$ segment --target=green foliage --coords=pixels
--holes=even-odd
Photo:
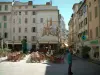
[[[83,46],[82,49],[82,57],[85,58],[89,58],[89,54],[88,54],[91,49],[91,48],[87,46]]]

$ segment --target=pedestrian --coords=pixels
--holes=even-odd
[[[72,75],[73,74],[71,70],[72,66],[72,48],[70,46],[69,49],[66,51],[68,52],[67,56],[68,66],[69,64],[68,69],[68,75]]]

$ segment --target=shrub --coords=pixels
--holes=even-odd
[[[88,54],[91,49],[91,48],[87,46],[83,46],[82,49],[82,57],[87,59],[88,57],[89,59],[89,54]]]

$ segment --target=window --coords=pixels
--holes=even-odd
[[[1,27],[1,22],[0,24],[0,29]]]
[[[80,10],[80,16],[84,15],[83,14],[83,10]]]
[[[21,32],[21,28],[19,26],[19,34]]]
[[[6,31],[4,34],[5,39],[6,38],[8,37],[8,33]]]
[[[4,21],[7,21],[7,16],[4,15],[3,18]]]
[[[85,18],[84,21],[84,25],[88,24],[87,23],[87,18]]]
[[[43,23],[43,18],[40,18],[40,22]]]
[[[18,40],[20,41],[21,40],[21,36],[18,36]]]
[[[92,30],[90,30],[90,38],[92,38]]]
[[[86,7],[87,9],[86,4],[83,9],[83,13],[87,12],[86,11]]]
[[[93,1],[95,2],[96,0]]]
[[[0,12],[2,10],[2,6],[0,4]]]
[[[36,11],[31,12],[33,13],[33,15],[37,14],[34,12]]]
[[[27,23],[28,22],[26,17],[25,19],[25,23]]]
[[[95,19],[98,15],[98,11],[96,6],[95,9]]]
[[[21,12],[19,12],[19,15],[21,15]]]
[[[27,28],[25,28],[25,32],[27,32]]]
[[[91,7],[91,2],[89,2],[89,7]]]
[[[32,27],[32,32],[36,32],[36,28],[34,27]]]
[[[93,13],[89,12],[89,21],[93,20],[92,19],[92,14]]]
[[[4,23],[4,28],[7,28],[7,23]]]
[[[25,11],[25,15],[29,14],[27,13],[29,12]]]
[[[19,24],[21,24],[21,18],[19,18]]]
[[[87,29],[85,32],[85,35],[89,34],[88,33]]]
[[[81,23],[81,27],[83,27],[83,20]]]
[[[98,37],[98,28],[97,26],[95,30],[96,32],[96,37]]]
[[[15,28],[13,28],[13,32],[15,33]]]
[[[36,39],[35,35],[34,37],[33,35],[31,38],[32,41],[35,41]]]
[[[33,23],[35,23],[35,18],[33,18]]]
[[[7,12],[8,9],[8,5],[5,5],[5,9]]]

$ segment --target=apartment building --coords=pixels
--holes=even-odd
[[[69,27],[68,40],[68,45],[74,47],[74,37],[73,32],[74,34],[74,29],[72,28],[74,28],[73,15],[72,13],[70,20],[68,24],[69,26]]]
[[[79,9],[79,5],[81,5],[79,3],[75,3],[73,6],[73,8],[72,8],[74,13],[73,14],[73,37],[74,45],[74,49],[77,50],[79,40],[77,39],[79,39],[78,36],[79,29],[78,22],[79,18],[78,20],[78,14],[77,13]]]
[[[100,60],[100,0],[86,0],[86,1],[88,8],[88,12],[87,10],[88,16],[88,28],[89,26],[88,30],[89,38],[89,43],[88,41],[90,48],[91,46],[91,53],[90,51],[91,58],[96,60]]]
[[[50,25],[52,19],[52,25],[58,26],[58,21],[59,23],[58,18],[58,10],[57,6],[53,6],[49,3],[51,2],[47,2],[46,4],[42,5],[35,5],[31,2],[33,1],[25,2],[27,3],[23,2],[17,2],[19,1],[15,2],[14,3],[12,13],[12,17],[13,15],[12,20],[12,39],[14,42],[14,43],[18,45],[19,44],[21,44],[21,40],[24,38],[26,38],[28,43],[30,43],[34,45],[35,45],[38,40],[43,36],[43,31],[45,27],[47,24]]]
[[[12,20],[11,14],[12,8],[12,2],[0,2],[0,38],[4,39],[3,40],[3,42],[7,43],[8,40],[11,40],[11,26],[12,22],[11,24]]]
[[[56,39],[56,44],[58,43],[58,39],[57,41],[58,35],[56,34],[60,34],[58,32],[58,30],[60,26],[60,22],[59,11],[57,6],[52,6],[51,2],[46,2],[46,4],[38,4],[40,5],[33,4],[33,2],[32,1],[24,2],[15,1],[15,2],[11,3],[13,2],[0,2],[0,16],[1,14],[0,21],[0,37],[3,38],[4,42],[7,42],[8,43],[10,48],[11,48],[13,44],[14,47],[19,47],[21,50],[22,45],[21,44],[21,40],[22,42],[23,38],[26,38],[27,39],[27,43],[33,45],[34,49],[36,46],[37,41],[39,41],[43,36],[47,35],[49,37],[48,35],[51,35],[55,37]],[[44,43],[43,41],[39,43]],[[49,38],[44,38],[47,39]]]
[[[61,16],[60,21],[60,41],[63,45],[64,44],[66,39],[68,39],[66,37],[68,33],[67,32],[65,25],[64,18],[65,17]]]
[[[81,52],[82,45],[83,46],[89,46],[91,49],[89,53],[90,54],[90,58],[94,59],[95,60],[100,60],[100,33],[99,35],[100,29],[100,0],[83,0],[85,1],[81,1],[81,2],[77,4],[79,5],[76,4],[78,3],[74,4],[73,9],[74,10],[73,17],[71,17],[71,20],[69,22],[70,26],[69,24],[69,32],[70,36],[69,41],[71,44],[72,40],[71,40],[74,35],[75,38],[75,35],[78,36],[77,41],[74,41],[74,45],[76,42],[76,46],[73,46],[77,48],[76,49],[80,50],[80,54]],[[75,8],[76,8],[75,6],[79,7],[78,8],[78,10],[76,14],[75,12]],[[71,33],[74,32],[73,34]]]

